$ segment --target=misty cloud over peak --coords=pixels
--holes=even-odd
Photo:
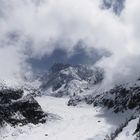
[[[32,73],[32,69],[36,67],[42,67],[43,69],[50,65],[50,61],[59,61],[66,59],[65,61],[69,63],[84,63],[95,64],[91,61],[95,59],[93,54],[95,50],[99,50],[98,52],[96,65],[105,68],[107,83],[113,83],[124,80],[125,81],[132,79],[140,75],[140,67],[139,63],[140,51],[139,46],[140,42],[139,13],[140,0],[131,1],[133,0],[126,0],[124,5],[124,0],[116,0],[117,6],[119,6],[121,14],[117,15],[112,12],[112,7],[110,4],[106,11],[101,8],[101,4],[106,1],[96,0],[93,1],[89,0],[38,0],[26,0],[22,1],[16,0],[4,1],[6,0],[0,0],[0,52],[3,60],[0,64],[2,67],[0,77],[4,77],[8,75],[9,78],[18,73],[19,75],[27,73]],[[87,44],[81,49],[76,45],[80,39]],[[103,50],[111,53],[110,57],[101,57],[102,51]],[[113,7],[115,2],[110,1]],[[27,63],[28,59],[32,64]]]
[[[104,50],[99,50],[95,48],[91,48],[90,50],[86,50],[86,44],[85,44],[81,41],[79,41],[75,46],[73,50],[71,50],[73,51],[68,53],[66,50],[57,48],[53,51],[51,55],[45,55],[39,59],[35,57],[34,58],[30,58],[26,61],[32,66],[33,71],[40,72],[46,71],[55,63],[75,64],[74,65],[80,64],[89,65],[93,65],[99,60],[103,57],[109,57],[111,54],[108,52]]]

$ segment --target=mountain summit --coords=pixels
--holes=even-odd
[[[44,74],[40,80],[42,84],[41,84],[40,88],[44,91],[45,94],[49,94],[57,96],[70,95],[78,94],[81,93],[87,89],[88,89],[89,86],[94,85],[101,83],[104,77],[104,72],[102,68],[96,67],[92,68],[84,65],[73,65],[67,64],[57,63],[53,65],[48,72]]]

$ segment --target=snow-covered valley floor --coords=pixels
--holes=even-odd
[[[109,123],[102,113],[99,108],[95,108],[91,105],[86,105],[82,104],[76,107],[68,106],[67,105],[68,98],[58,98],[46,96],[43,97],[38,97],[36,98],[39,103],[44,111],[48,113],[54,114],[55,117],[50,117],[54,119],[50,119],[44,124],[40,124],[36,126],[28,125],[31,127],[25,126],[24,127],[14,130],[13,131],[9,136],[3,137],[4,140],[102,140],[104,139],[106,134],[108,134],[115,129],[115,125],[113,123]],[[20,131],[22,133],[19,135]]]
[[[86,106],[84,105],[76,107],[67,106],[66,103],[67,103],[67,99],[63,98],[57,98],[49,97],[49,100],[47,96],[46,98],[42,99],[44,100],[43,102],[41,98],[39,99],[38,97],[38,100],[44,110],[51,113],[54,113],[60,116],[62,118],[58,121],[53,123],[51,122],[47,125],[46,126],[45,131],[48,135],[47,139],[50,140],[84,140],[92,138],[94,138],[94,137],[99,140],[99,136],[100,137],[104,138],[102,136],[107,133],[107,132],[111,127],[111,126],[106,124],[106,122],[104,118],[100,118],[100,119],[96,116],[99,114],[98,111],[91,106]],[[43,138],[42,136],[42,140],[44,140],[47,138]]]

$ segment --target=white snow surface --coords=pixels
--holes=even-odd
[[[129,123],[118,136],[116,139],[117,140],[134,140],[136,136],[134,135],[133,134],[135,129],[136,129],[138,121],[138,117],[137,119],[130,121]]]
[[[102,140],[105,138],[106,134],[110,134],[111,132],[115,130],[119,123],[122,119],[117,115],[117,116],[113,115],[111,116],[108,111],[107,116],[105,116],[103,110],[102,112],[100,108],[95,108],[91,105],[81,104],[75,107],[71,106],[67,106],[68,98],[58,98],[48,96],[44,96],[40,97],[35,98],[39,103],[44,111],[48,113],[54,115],[48,115],[50,116],[46,123],[44,124],[33,125],[31,124],[24,126],[19,126],[15,128],[8,126],[2,130],[1,130],[0,134],[0,138],[2,138],[2,140]],[[4,131],[4,136],[3,134]]]

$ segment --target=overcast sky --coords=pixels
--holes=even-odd
[[[61,61],[61,59],[68,58],[63,62],[78,63],[88,63],[93,64],[95,60],[93,60],[96,50],[105,50],[113,54],[109,57],[100,57],[100,53],[97,53],[97,60],[100,60],[95,64],[104,68],[106,73],[106,81],[109,83],[113,83],[130,80],[139,76],[140,74],[140,46],[139,48],[140,40],[140,20],[139,16],[140,12],[140,0],[126,0],[124,9],[119,16],[114,14],[111,9],[107,10],[103,10],[101,7],[101,0],[30,0],[0,0],[0,57],[1,55],[0,64],[0,78],[7,80],[15,78],[13,77],[20,78],[24,74],[30,75],[34,69],[43,69],[51,65],[50,60],[53,64],[54,61]],[[80,39],[87,45],[81,48],[76,47]],[[26,62],[31,62],[31,65]]]

